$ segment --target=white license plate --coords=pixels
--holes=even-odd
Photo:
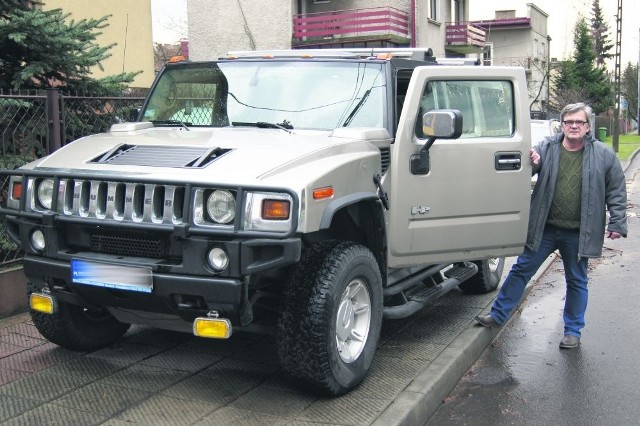
[[[77,259],[72,259],[71,264],[71,269],[72,281],[76,284],[80,284],[131,291],[150,293],[153,287],[153,282],[151,268],[141,267],[134,267],[93,262]]]

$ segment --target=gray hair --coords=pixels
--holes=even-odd
[[[569,114],[576,113],[582,111],[586,114],[587,124],[591,125],[591,117],[593,113],[592,108],[588,105],[582,102],[578,103],[569,104],[564,107],[561,112],[561,121],[564,121],[564,115]]]

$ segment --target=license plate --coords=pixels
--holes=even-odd
[[[150,268],[125,266],[93,262],[77,259],[71,260],[71,267],[72,281],[76,284],[80,284],[131,291],[151,293],[153,286],[152,273]]]

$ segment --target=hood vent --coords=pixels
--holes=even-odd
[[[206,149],[195,147],[157,146],[139,145],[130,145],[122,144],[90,161],[93,163],[133,166],[167,167],[184,168],[204,168],[231,150],[229,149],[216,148]]]

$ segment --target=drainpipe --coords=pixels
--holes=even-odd
[[[410,32],[411,30],[411,39],[410,46],[412,47],[416,47],[416,24],[415,20],[416,16],[416,4],[415,0],[411,0],[411,6],[410,4],[411,12],[410,10],[411,27]]]

